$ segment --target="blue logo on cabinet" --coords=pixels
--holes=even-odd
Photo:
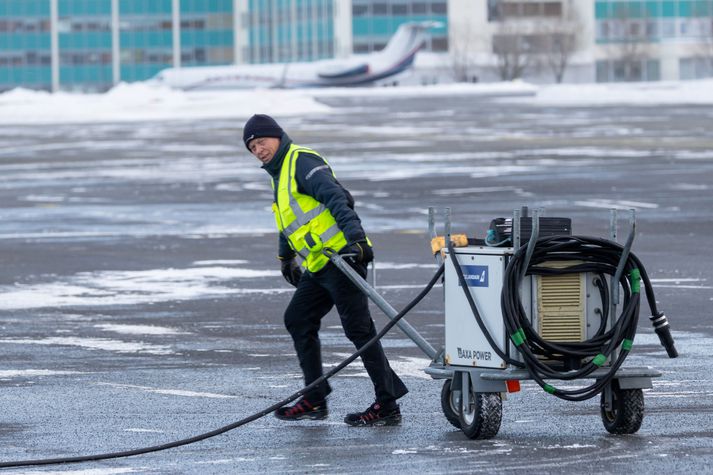
[[[474,265],[463,265],[461,266],[467,285],[471,287],[488,287],[488,266]]]

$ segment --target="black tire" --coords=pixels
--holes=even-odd
[[[469,399],[469,407],[463,408],[463,398],[461,398],[461,406],[459,412],[460,422],[460,426],[465,435],[471,439],[489,439],[495,436],[498,432],[500,427],[502,416],[502,401],[500,393],[478,393],[471,391]]]
[[[459,415],[460,405],[460,394],[451,391],[451,380],[447,379],[444,384],[441,391],[441,407],[445,417],[453,426],[459,429],[461,428]]]
[[[639,430],[643,421],[644,413],[644,399],[642,389],[620,389],[618,381],[614,380],[611,384],[612,398],[612,406],[610,411],[606,409],[604,390],[601,395],[600,406],[602,421],[606,430],[613,434],[634,434]]]

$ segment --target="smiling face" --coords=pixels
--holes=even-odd
[[[274,157],[280,145],[280,139],[272,137],[260,137],[250,141],[248,147],[251,153],[256,157],[264,164],[269,163]]]

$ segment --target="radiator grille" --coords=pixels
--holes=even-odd
[[[585,340],[585,319],[584,274],[568,274],[555,276],[539,276],[537,280],[537,298],[538,306],[539,334],[543,339],[555,342],[577,342]]]

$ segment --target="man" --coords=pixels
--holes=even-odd
[[[354,198],[337,180],[329,165],[317,152],[294,144],[273,118],[259,114],[250,118],[244,126],[243,141],[250,152],[262,162],[262,167],[271,175],[274,194],[273,210],[279,233],[278,255],[283,276],[296,290],[284,314],[285,325],[293,340],[306,385],[310,384],[323,375],[320,343],[318,335],[321,319],[336,305],[345,334],[358,350],[377,333],[369,312],[367,297],[322,253],[322,249],[330,248],[342,254],[353,255],[346,258],[360,275],[366,279],[368,263],[373,260],[373,250],[354,208]],[[397,400],[409,391],[390,367],[381,345],[378,341],[360,356],[374,386],[375,402],[363,412],[352,413],[345,416],[345,422],[353,426],[400,424],[401,416]],[[274,413],[281,420],[324,419],[328,413],[326,398],[332,389],[326,380],[291,406],[282,407]],[[299,256],[304,272],[296,260]]]

